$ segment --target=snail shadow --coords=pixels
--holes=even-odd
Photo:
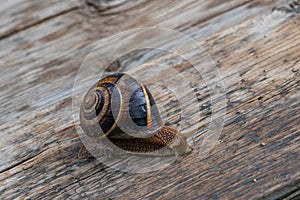
[[[110,149],[98,149],[96,155],[94,151],[93,154],[87,150],[83,145],[78,153],[78,158],[81,160],[98,160],[103,168],[107,168],[115,170],[118,172],[133,173],[133,174],[142,173],[146,173],[159,170],[166,168],[172,164],[178,165],[185,157],[189,156],[196,152],[191,150],[185,154],[175,158],[175,155],[158,155],[162,152],[156,152],[156,154],[143,154],[139,153],[135,154],[128,152],[124,152],[113,151]]]
[[[118,150],[104,149],[98,149],[95,158],[103,163],[107,166],[114,169],[125,172],[134,173],[145,173],[165,168],[176,161],[177,160],[175,156],[173,155],[159,155],[159,153],[155,154],[148,154],[136,153],[138,154]]]

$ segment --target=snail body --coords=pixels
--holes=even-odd
[[[159,152],[164,149],[163,153],[176,155],[176,157],[189,151],[192,148],[188,145],[187,138],[203,127],[194,130],[187,134],[181,134],[176,130],[170,127],[164,125],[154,100],[149,90],[141,83],[129,75],[121,73],[106,76],[106,77],[98,81],[89,89],[84,98],[80,110],[80,125],[87,136],[92,138],[99,139],[106,137],[114,146],[123,150],[129,153],[142,154],[151,154],[153,152]]]

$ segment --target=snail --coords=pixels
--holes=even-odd
[[[107,76],[96,82],[87,92],[82,101],[80,111],[80,125],[86,135],[91,138],[100,139],[106,137],[112,144],[128,153],[141,154],[147,154],[151,155],[152,152],[158,151],[166,147],[168,154],[173,154],[177,157],[186,153],[192,150],[187,141],[188,138],[198,131],[203,129],[204,125],[186,134],[182,134],[178,131],[168,126],[165,126],[161,118],[153,97],[147,87],[131,76],[124,73],[119,73]]]

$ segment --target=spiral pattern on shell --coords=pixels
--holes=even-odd
[[[152,136],[163,127],[163,123],[161,119],[153,98],[148,89],[142,84],[127,74],[119,73],[121,74],[116,74],[110,75],[100,80],[89,89],[83,100],[80,112],[80,118],[81,126],[86,134],[90,137],[94,137],[97,138],[105,136],[112,138],[123,138],[140,137],[144,138]]]

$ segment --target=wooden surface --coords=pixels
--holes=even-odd
[[[14,1],[1,2],[0,11],[0,97],[0,128],[1,132],[0,149],[0,199],[7,199],[54,199],[82,199],[183,199],[300,199],[300,75],[300,10],[298,1],[281,0],[273,1],[240,0],[222,1],[217,0],[205,1],[157,1],[132,1],[126,0],[104,1],[97,0],[45,1],[18,0]],[[143,26],[157,26],[181,31],[199,41],[217,65],[225,88],[226,106],[225,122],[218,144],[204,157],[200,157],[195,152],[162,170],[138,174],[117,171],[106,166],[96,159],[78,159],[78,151],[82,145],[76,130],[72,115],[72,90],[77,71],[83,60],[95,46],[98,40],[118,33],[122,31]],[[131,62],[144,62],[144,60],[165,60],[172,67],[178,68],[184,72],[189,71],[190,67],[185,65],[179,60],[172,62],[167,55],[155,55],[150,52],[143,56],[126,55],[119,61],[125,70],[130,70]],[[210,116],[207,94],[219,99],[204,88],[199,88],[201,97],[196,104],[202,108],[200,118],[196,113],[193,117],[194,122],[201,121]],[[195,50],[181,42],[180,48],[187,49],[192,58]],[[201,148],[200,137],[194,144],[195,149]]]

